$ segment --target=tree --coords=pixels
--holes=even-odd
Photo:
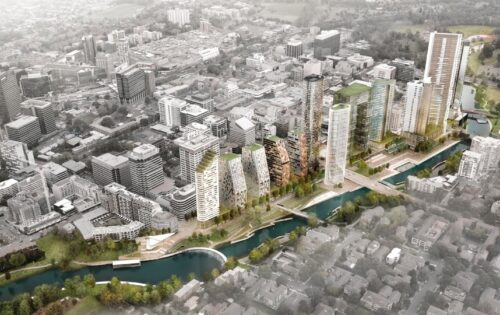
[[[226,270],[234,269],[234,268],[238,266],[239,262],[238,261],[234,256],[229,256],[224,266]]]
[[[298,237],[296,231],[291,231],[289,234],[289,240],[292,242],[296,241]]]
[[[268,213],[271,209],[271,205],[268,203],[266,206],[266,210]]]
[[[110,116],[107,116],[102,119],[100,124],[105,127],[109,128],[113,128],[115,126],[115,122],[114,121]]]
[[[83,281],[86,286],[90,288],[93,288],[95,285],[96,281],[93,274],[88,274],[84,276]]]
[[[26,258],[24,254],[20,253],[14,253],[16,254],[12,254],[9,258],[9,262],[12,266],[17,267],[24,265],[26,261]]]
[[[307,222],[310,227],[315,227],[317,226],[319,222],[317,216],[314,214],[310,214],[308,217],[308,218]]]
[[[211,272],[211,276],[213,280],[214,278],[214,280],[220,275],[220,271],[216,268],[214,268]]]
[[[126,106],[120,106],[117,111],[120,115],[125,116],[127,116],[129,112]]]
[[[256,263],[262,260],[263,257],[260,251],[256,248],[254,248],[249,254],[249,258],[252,263]]]
[[[32,309],[29,300],[29,296],[25,295],[23,295],[19,304],[18,313],[20,315],[29,315],[32,313]]]
[[[10,280],[11,279],[11,275],[9,271],[6,271],[5,274],[5,278],[6,280]]]

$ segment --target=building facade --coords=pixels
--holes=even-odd
[[[27,167],[36,165],[34,158],[33,152],[29,150],[25,143],[11,140],[0,141],[0,155],[5,162],[8,171],[15,172]]]
[[[116,79],[118,94],[121,104],[132,104],[139,103],[145,100],[146,92],[145,74],[143,70],[139,68],[134,65],[131,65],[120,70],[116,72]]]
[[[107,153],[97,157],[92,157],[91,161],[94,180],[98,185],[105,186],[109,184],[114,182],[122,185],[126,187],[130,187],[131,183],[130,166],[128,158],[123,156],[117,156]]]
[[[264,196],[270,193],[270,178],[265,149],[262,145],[260,145],[255,143],[242,149],[242,159],[244,172],[247,178],[247,185],[249,192],[253,192],[258,197]]]
[[[219,139],[211,134],[210,129],[204,125],[193,123],[187,129],[182,137],[175,140],[175,144],[179,146],[180,164],[180,175],[181,179],[186,181],[189,183],[194,183],[195,179],[195,171],[206,152],[210,150],[218,154],[220,151]]]
[[[453,104],[456,84],[460,63],[460,59],[462,50],[462,34],[443,33],[431,32],[429,40],[429,44],[424,74],[424,78],[429,78],[433,86],[432,96],[427,119],[427,126],[432,125],[443,133],[446,129],[450,108]]]
[[[163,184],[164,182],[163,165],[159,149],[151,144],[144,144],[136,148],[135,147],[129,155],[129,159],[131,180],[131,191],[141,195],[145,195],[151,190]]]
[[[220,201],[226,205],[233,208],[244,208],[247,198],[247,187],[244,174],[241,156],[233,153],[228,153],[221,156],[219,160],[219,177]]]
[[[21,103],[21,109],[24,115],[36,116],[39,120],[40,128],[42,134],[49,134],[57,130],[56,123],[56,119],[52,104],[49,102],[43,101],[41,100],[29,99]]]
[[[389,128],[390,115],[394,100],[395,87],[396,83],[395,80],[376,79],[373,83],[371,90],[371,95],[369,104],[368,115],[370,120],[369,127],[368,138],[370,141],[381,142]]]
[[[458,172],[458,176],[464,177],[473,180],[478,180],[480,177],[479,170],[482,154],[475,152],[466,150],[463,154],[460,163]]]
[[[6,71],[4,72],[0,72],[0,117],[3,123],[7,123],[13,120],[20,112],[21,94],[17,83],[16,74],[12,71]]]
[[[21,115],[15,120],[5,125],[5,129],[9,140],[12,140],[20,142],[26,143],[29,148],[35,146],[38,142],[42,135],[40,127],[39,118],[32,116]]]
[[[301,127],[306,139],[307,153],[309,162],[317,156],[317,152],[321,130],[324,84],[324,80],[322,76],[312,75],[304,78],[304,93],[302,101],[302,117]]]
[[[271,181],[275,183],[279,187],[285,186],[288,184],[291,174],[291,168],[290,161],[288,153],[286,149],[286,142],[285,140],[275,136],[271,136],[264,139],[264,144],[269,172],[270,177]]]
[[[209,221],[219,215],[219,205],[220,207],[219,198],[219,170],[218,153],[208,150],[204,155],[197,167],[195,171],[196,200],[197,210],[197,220],[202,223]]]
[[[181,126],[181,118],[180,113],[187,105],[186,101],[172,97],[173,96],[167,96],[160,99],[158,103],[160,116],[160,122],[165,125],[171,127],[177,126]]]
[[[327,56],[332,55],[338,52],[340,48],[340,32],[333,30],[323,31],[315,37],[314,42],[314,58],[322,60]]]
[[[349,139],[349,129],[350,105],[346,104],[336,104],[329,109],[328,133],[326,154],[325,175],[324,181],[326,185],[334,185],[343,184],[347,159]]]

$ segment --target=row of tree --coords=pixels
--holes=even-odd
[[[358,196],[352,201],[348,201],[343,204],[337,212],[334,219],[336,222],[340,222],[349,224],[353,222],[358,218],[361,213],[363,209],[380,205],[388,207],[394,207],[399,205],[404,202],[404,198],[400,196],[390,196],[378,193],[379,192],[371,191],[362,197]]]

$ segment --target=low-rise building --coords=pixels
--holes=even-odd
[[[449,224],[444,218],[437,216],[433,215],[428,217],[416,234],[411,237],[411,244],[417,248],[421,248],[425,251],[428,251],[435,243],[444,233],[447,229]]]

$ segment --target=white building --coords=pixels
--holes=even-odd
[[[173,9],[167,10],[167,17],[168,21],[174,24],[181,26],[188,24],[190,24],[190,11],[187,9],[182,9],[177,8]]]
[[[500,157],[500,139],[496,139],[491,137],[480,137],[478,136],[473,138],[470,150],[477,153],[481,154],[481,161],[479,167],[479,172],[480,176],[485,176],[495,171],[499,167]]]
[[[404,106],[398,103],[397,103],[392,106],[391,112],[390,110],[389,129],[390,131],[395,134],[400,134],[402,130],[403,120],[404,110]]]
[[[401,253],[401,249],[399,248],[393,248],[386,258],[386,263],[390,265],[392,265],[396,263],[400,260]]]
[[[347,61],[352,65],[356,67],[359,70],[365,69],[373,66],[374,62],[373,58],[369,56],[360,55],[359,53],[354,54],[354,55],[347,57]]]
[[[475,152],[466,150],[463,154],[461,159],[459,168],[458,172],[458,176],[464,177],[473,180],[479,180],[479,168],[481,160],[482,154]]]
[[[175,140],[175,144],[179,146],[180,164],[180,178],[192,184],[195,180],[195,171],[199,163],[202,159],[206,152],[210,150],[215,152],[218,154],[220,151],[219,139],[212,135],[211,131],[207,126],[197,123],[193,123],[187,126],[183,136]]]
[[[247,117],[243,117],[231,122],[229,136],[229,141],[237,144],[242,147],[250,144],[255,143],[256,132],[255,131],[255,126]]]
[[[270,176],[265,152],[265,148],[261,145],[254,143],[253,145],[247,146],[242,149],[242,158],[244,170],[245,175],[247,175],[251,184],[247,184],[249,191],[252,186],[256,187],[256,195],[260,197],[260,196],[264,196],[270,193]]]
[[[450,108],[453,104],[456,84],[460,63],[460,58],[462,51],[462,34],[445,33],[431,32],[430,35],[426,63],[424,74],[424,78],[430,78],[434,88],[429,108],[429,112],[427,120],[427,125],[432,124],[443,127],[443,133],[446,129]]]
[[[419,178],[415,176],[408,176],[406,185],[408,189],[406,190],[432,194],[439,189],[449,190],[456,184],[457,176],[448,175],[446,176],[440,176],[429,178]]]
[[[219,183],[218,174],[219,172],[218,153],[210,150],[206,152],[197,167],[195,171],[196,200],[197,210],[197,219],[201,222],[206,222],[214,218],[219,215]]]
[[[241,156],[233,153],[228,153],[221,156],[219,161],[219,185],[221,201],[227,204],[228,206],[236,208],[244,208],[247,198],[247,187],[244,174]]]
[[[424,82],[420,81],[407,82],[406,101],[404,106],[403,115],[403,119],[402,132],[415,133],[417,129],[418,112],[419,108],[423,95],[424,87]]]
[[[187,102],[183,100],[171,96],[167,96],[161,98],[158,103],[159,110],[160,116],[160,122],[165,125],[170,127],[179,126],[181,125],[181,121],[180,112],[187,106]]]
[[[349,136],[350,105],[346,104],[336,104],[329,109],[328,133],[326,154],[325,177],[324,181],[326,185],[335,185],[343,183],[345,174],[345,170],[347,159]]]
[[[396,77],[396,67],[386,64],[377,64],[373,69],[373,76],[378,79],[384,79],[388,80],[395,79]]]

